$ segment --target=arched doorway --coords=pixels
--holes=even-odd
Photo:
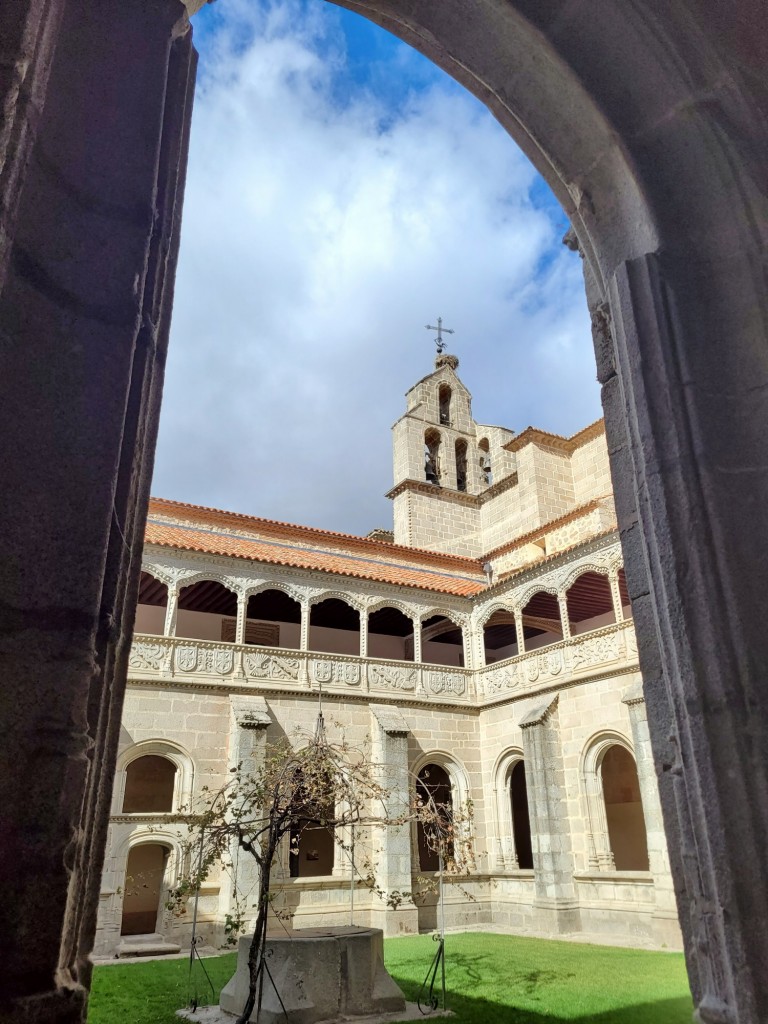
[[[636,766],[633,757],[625,747],[616,744],[609,747],[602,757],[601,776],[609,841],[616,870],[648,871],[649,865],[646,830]]]
[[[444,863],[453,859],[454,853],[452,840],[445,840],[445,831],[451,828],[453,805],[453,797],[451,781],[447,771],[439,765],[431,763],[424,766],[418,773],[416,787],[417,799],[435,815],[436,826],[431,825],[429,821],[417,821],[417,837],[419,866],[422,871],[430,872],[439,871],[441,853]]]
[[[123,798],[122,813],[127,814],[141,813],[146,814],[170,812],[174,811],[174,798],[177,775],[177,766],[167,758],[160,755],[148,754],[139,757],[129,763],[126,769],[125,789]]]
[[[120,934],[126,936],[151,934],[156,932],[167,863],[170,851],[167,846],[153,841],[136,845],[130,849],[127,861],[123,893],[123,903]]]
[[[516,858],[520,869],[533,869],[534,865],[533,859],[531,830],[524,760],[518,760],[513,767],[509,777],[509,794],[514,842]]]

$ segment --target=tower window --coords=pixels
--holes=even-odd
[[[485,485],[490,486],[493,482],[493,477],[491,465],[491,460],[489,452],[489,443],[487,438],[482,438],[478,444],[479,452],[479,462]]]
[[[441,384],[438,391],[439,405],[439,421],[441,425],[449,426],[451,423],[451,399],[452,395],[451,388],[446,384]]]
[[[456,473],[456,481],[457,490],[462,491],[467,491],[467,443],[463,440],[457,440],[455,447]]]
[[[425,478],[428,482],[439,485],[440,481],[440,461],[439,452],[441,440],[438,430],[428,430],[425,435],[424,443],[425,445]]]

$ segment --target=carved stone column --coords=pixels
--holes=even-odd
[[[525,653],[524,623],[521,609],[515,608],[514,611],[514,617],[517,641],[519,655]]]
[[[567,597],[564,595],[558,595],[558,602],[560,614],[563,640],[566,641],[571,638],[571,627],[567,602]]]
[[[622,699],[629,712],[639,785],[646,831],[650,871],[653,875],[656,906],[653,917],[654,927],[658,944],[677,945],[680,941],[677,904],[672,879],[663,819],[654,764],[642,685],[640,681],[627,691]]]
[[[580,917],[573,875],[573,861],[565,789],[565,782],[557,715],[558,696],[531,709],[519,723],[522,730],[533,850],[535,891],[534,905],[543,931],[571,932],[580,930]]]
[[[175,637],[176,633],[180,590],[178,584],[168,588],[166,612],[164,626],[164,635],[168,637]]]
[[[613,607],[615,615],[615,619],[617,623],[622,622],[624,618],[624,614],[618,578],[618,568],[609,573],[609,582],[611,591]]]
[[[423,660],[422,643],[422,625],[420,619],[413,619],[413,625],[414,629],[413,634],[413,644],[414,662],[419,665]]]
[[[311,607],[307,598],[302,598],[301,603],[300,643],[300,651],[307,651],[309,648],[310,616],[311,611]]]
[[[5,1021],[79,1022],[85,1009],[127,661],[132,634],[175,271],[195,62],[184,6],[177,0],[105,0],[92,4],[19,0],[0,4],[0,86],[4,123],[0,138],[0,429],[0,477],[6,499],[0,505],[0,658],[3,662],[2,751],[0,757],[4,899],[0,913]]]
[[[372,761],[378,766],[382,786],[389,791],[385,808],[376,809],[375,813],[383,813],[390,819],[409,814],[410,784],[408,753],[408,726],[401,712],[392,706],[371,704]],[[377,881],[387,895],[410,892],[412,887],[411,842],[411,823],[378,826],[372,829]],[[382,905],[371,913],[372,925],[383,929],[388,936],[418,932],[418,911],[412,903],[404,903],[395,909]]]
[[[245,642],[245,633],[247,618],[248,597],[238,593],[237,602],[237,613],[235,633],[235,643],[242,646]]]
[[[364,658],[368,657],[368,636],[369,618],[367,609],[363,609],[360,613],[359,618],[360,625],[359,638],[359,656]]]
[[[265,760],[268,728],[272,721],[264,698],[233,695],[230,699],[230,768],[238,768],[241,775],[257,775],[262,770]],[[232,878],[222,877],[222,889],[220,903],[222,913],[232,913],[237,906],[245,913],[249,927],[254,923],[257,910],[253,905],[257,894],[259,878],[259,868],[254,858],[233,842],[230,852],[232,863]]]

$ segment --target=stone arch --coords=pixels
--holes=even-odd
[[[272,580],[262,580],[255,583],[246,585],[242,592],[242,597],[247,600],[249,597],[254,596],[266,590],[278,590],[284,593],[293,600],[300,603],[307,599],[307,594],[299,588],[293,586],[282,581]]]
[[[418,612],[397,600],[382,600],[368,607],[365,622],[366,638],[366,657],[400,660],[414,662],[416,654],[415,634],[419,625]]]
[[[454,809],[458,807],[464,808],[468,806],[471,796],[468,777],[465,767],[454,755],[439,749],[435,749],[420,755],[415,761],[412,768],[412,777],[417,780],[424,769],[431,765],[435,766],[445,773],[450,783],[451,804]],[[419,831],[421,827],[419,823],[414,823],[412,834],[412,850],[413,862],[418,869],[420,862],[419,855],[420,847],[424,847],[420,840]],[[467,829],[464,824],[457,831],[457,839],[461,843],[462,835]]]
[[[439,423],[443,426],[452,426],[452,407],[453,391],[451,387],[448,383],[443,381],[439,384],[438,391],[438,414]]]
[[[173,923],[164,908],[162,896],[173,884],[182,866],[182,851],[178,836],[163,827],[140,827],[134,831],[121,843],[116,852],[116,863],[118,876],[122,881],[119,907],[120,935],[125,938],[135,934],[157,933],[161,935],[173,930]]]
[[[587,814],[590,869],[600,871],[623,870],[627,855],[622,851],[623,858],[616,864],[615,847],[615,829],[621,827],[621,821],[611,822],[604,789],[603,761],[612,749],[619,748],[631,758],[636,780],[637,776],[636,760],[632,744],[623,734],[609,730],[602,730],[587,741],[581,760],[582,789],[587,807]],[[639,792],[639,782],[636,782],[636,805],[631,816],[627,816],[632,833],[629,841],[634,844],[645,843],[644,856],[633,858],[634,862],[645,866],[636,866],[631,870],[648,870],[647,838],[642,813],[642,803]]]
[[[366,610],[366,605],[364,601],[357,597],[338,590],[324,590],[310,596],[308,600],[308,604],[310,608],[329,599],[334,599],[342,601],[350,606],[362,615]]]
[[[119,815],[123,813],[128,768],[131,763],[143,757],[163,757],[175,767],[175,775],[173,787],[171,813],[178,813],[181,809],[190,806],[194,782],[194,763],[192,757],[180,744],[161,738],[143,740],[130,746],[120,753],[117,760],[112,802],[112,815]]]
[[[341,591],[327,590],[311,596],[308,605],[309,616],[308,635],[308,647],[311,652],[349,654],[357,656],[361,655],[361,640],[366,619],[366,608],[363,602]],[[326,609],[318,612],[319,607],[327,603]]]
[[[565,590],[565,609],[568,615],[570,632],[573,635],[616,623],[616,606],[613,586],[610,573],[606,568],[599,568],[593,565],[585,565],[577,575],[571,574]]]
[[[768,1017],[768,941],[762,938],[768,913],[762,842],[768,820],[767,699],[760,681],[768,644],[760,607],[765,542],[750,527],[750,509],[768,505],[768,481],[754,467],[764,448],[766,413],[763,325],[766,298],[754,266],[761,266],[765,129],[764,28],[759,0],[745,0],[738,19],[727,6],[683,0],[669,5],[486,3],[345,0],[434,60],[479,97],[546,176],[576,230],[588,266],[592,311],[625,534],[645,541],[628,547],[633,593],[640,593],[646,557],[657,623],[642,624],[641,644],[661,661],[653,730],[658,764],[676,746],[679,784],[663,791],[667,812],[685,846],[674,858],[695,1001],[704,1016],[731,1021]],[[130,628],[131,561],[138,549],[158,414],[156,385],[164,367],[195,59],[181,5],[165,3],[150,11],[107,0],[102,19],[84,18],[69,4],[42,34],[26,90],[12,76],[2,89],[14,131],[0,209],[15,258],[1,264],[3,321],[21,339],[35,329],[43,308],[31,300],[30,279],[49,283],[44,301],[52,376],[64,381],[72,351],[107,352],[87,316],[72,320],[71,308],[90,309],[93,294],[132,315],[114,318],[109,357],[92,359],[90,383],[103,398],[100,438],[79,489],[92,484],[93,514],[69,540],[69,558],[83,558],[83,605],[70,628],[73,651],[112,613],[116,622],[100,656],[107,667],[99,714],[90,716],[95,768],[73,793],[69,772],[50,786],[47,803],[33,808],[38,823],[49,808],[66,807],[67,824],[7,876],[6,888],[32,918],[51,912],[50,891],[35,894],[43,863],[57,863],[54,883],[62,894],[46,934],[10,952],[8,999],[84,1003],[88,972],[83,969],[98,892],[91,868],[105,821],[97,789],[114,762],[116,740],[101,741],[100,723],[119,708],[124,681],[115,651]],[[9,425],[26,424],[25,463],[9,455],[7,479],[16,499],[0,526],[31,521],[13,542],[17,564],[41,564],[36,587],[49,602],[65,591],[66,562],[54,539],[69,515],[74,491],[53,485],[51,469],[71,450],[88,450],[93,424],[65,386],[48,394],[30,358],[12,367],[3,414]],[[63,678],[59,716],[63,736],[93,671],[87,664]],[[82,125],[99,122],[103,69],[110,68],[114,132],[70,144]],[[98,205],[125,260],[125,274],[116,279],[91,220]],[[79,986],[65,992],[48,980],[30,985],[28,963],[57,960]],[[10,707],[25,700],[41,654],[35,650],[8,683]],[[99,201],[106,180],[148,215],[131,221]],[[55,215],[63,247],[76,240],[65,286],[59,254],[45,229]],[[29,816],[26,793],[9,794],[4,811],[24,828]],[[143,41],[141,75],[117,58],[132,37]],[[24,60],[28,38],[12,24],[9,65]],[[706,615],[712,593],[731,594],[729,617]],[[38,722],[33,715],[16,739],[18,750],[33,749]],[[48,164],[79,189],[48,190]],[[150,311],[157,311],[152,345],[136,345]],[[733,622],[747,660],[730,657]],[[740,770],[733,772],[733,736],[744,740]],[[42,486],[49,494],[47,513],[35,515]],[[37,394],[45,397],[34,418],[25,415]],[[728,919],[700,908],[735,908]],[[730,471],[723,479],[721,452],[729,451]],[[632,487],[644,496],[637,514]],[[29,590],[30,609],[43,603]],[[29,28],[40,26],[29,6]],[[674,461],[679,473],[660,472]],[[67,86],[80,84],[74,102]]]
[[[244,643],[270,647],[298,650],[302,644],[302,621],[306,598],[299,589],[279,581],[265,580],[249,586],[244,590],[242,604],[243,608],[242,639]]]
[[[517,794],[511,793],[512,776],[518,765],[524,765],[525,759],[522,747],[507,748],[497,759],[492,773],[494,805],[496,821],[496,840],[497,850],[496,857],[499,867],[503,870],[529,870],[533,867],[530,818],[527,797],[522,805],[516,800]]]
[[[452,655],[448,656],[446,652],[440,653],[435,647],[426,647],[427,644],[439,643],[444,647],[460,645],[458,665],[461,667],[473,664],[469,623],[469,615],[443,608],[434,608],[420,614],[419,621],[421,656],[422,662],[426,664],[457,664]],[[429,632],[438,628],[438,623],[433,623],[431,627],[427,625],[430,619],[446,619],[455,629],[441,629],[437,632]],[[460,637],[459,644],[455,644],[453,638],[441,641],[438,638],[452,633],[457,629]]]
[[[511,601],[507,601],[497,600],[486,606],[478,613],[476,620],[477,627],[482,630],[491,616],[498,611],[507,612],[514,614],[517,604],[513,605]]]

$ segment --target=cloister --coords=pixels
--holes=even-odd
[[[648,718],[694,999],[700,1021],[757,1024],[768,1017],[768,894],[763,869],[768,821],[768,720],[764,674],[768,645],[762,609],[768,541],[758,526],[768,499],[765,453],[767,376],[765,263],[768,29],[760,0],[713,4],[699,0],[613,6],[591,0],[361,1],[347,4],[421,50],[484,101],[549,182],[570,219],[584,263],[629,596],[633,610]],[[0,140],[0,335],[3,353],[2,466],[5,494],[0,523],[5,551],[0,593],[4,672],[2,798],[5,816],[3,925],[4,1017],[14,1021],[76,1021],[84,1017],[106,836],[172,303],[195,65],[189,17],[197,0],[108,0],[85,7],[70,0],[20,0],[0,6],[4,124]]]

